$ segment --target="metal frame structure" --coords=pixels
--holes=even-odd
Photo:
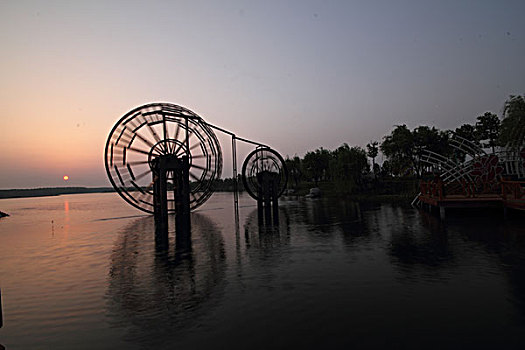
[[[110,182],[120,196],[131,205],[145,212],[154,214],[162,226],[167,226],[167,213],[183,214],[189,217],[189,211],[198,208],[210,197],[213,191],[213,182],[220,177],[222,170],[222,151],[214,130],[227,134],[231,137],[233,163],[234,199],[236,222],[238,222],[238,193],[237,140],[256,146],[256,151],[274,154],[285,170],[283,158],[275,151],[261,143],[236,136],[234,133],[206,122],[198,115],[186,108],[170,103],[151,103],[136,108],[126,114],[115,124],[108,137],[105,149],[105,167]],[[284,187],[279,187],[278,195],[282,194]],[[286,179],[282,184],[286,185]]]
[[[482,157],[486,155],[485,151],[480,147],[474,143],[454,133],[453,133],[449,143],[456,151],[465,154],[471,158],[467,161],[462,163],[458,163],[453,160],[442,155],[425,149],[422,153],[420,160],[423,163],[431,166],[436,173],[440,173],[440,177],[445,186],[464,181],[471,182],[472,178],[470,175],[474,162]],[[419,205],[419,197],[422,193],[419,193],[412,202],[412,205]]]
[[[222,169],[222,152],[217,138],[208,125],[197,115],[186,108],[171,104],[163,103],[153,103],[136,108],[125,115],[118,121],[111,131],[106,144],[105,153],[105,166],[110,182],[122,198],[134,207],[149,213],[155,213],[154,192],[154,185],[156,178],[153,161],[159,157],[187,157],[189,166],[188,176],[194,181],[190,194],[190,209],[194,209],[200,206],[211,196],[213,181],[220,176]],[[172,169],[166,173],[167,181],[167,189],[173,189],[175,180],[175,173]],[[167,196],[167,212],[175,212],[175,200],[174,196]]]
[[[287,168],[283,159],[280,154],[270,148],[262,147],[258,147],[248,155],[243,163],[242,174],[243,183],[246,190],[251,197],[257,200],[259,218],[259,222],[263,224],[263,218],[267,225],[273,223],[278,224],[278,199],[282,194],[286,187],[288,176]]]
[[[478,145],[453,133],[449,143],[457,152],[467,155],[468,159],[461,163],[429,150],[423,150],[420,160],[423,163],[433,168],[434,172],[439,174],[444,191],[448,193],[455,193],[460,188],[469,195],[473,195],[478,192],[493,192],[498,190],[500,186],[500,181],[503,175],[517,179],[525,177],[525,148],[518,152],[515,148],[506,147],[492,154],[488,154]],[[413,201],[412,205],[419,205],[420,192]]]

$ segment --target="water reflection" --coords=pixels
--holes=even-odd
[[[492,258],[493,266],[492,274],[501,274],[507,278],[509,293],[508,300],[520,313],[515,315],[524,326],[525,324],[525,228],[522,220],[504,220],[487,217],[469,220],[469,230],[465,229],[465,220],[453,220],[448,224],[449,229],[460,234],[460,237],[473,244],[469,252],[472,255],[474,250],[483,251],[484,255]]]
[[[200,314],[208,312],[221,296],[223,288],[226,264],[223,238],[214,223],[205,216],[192,213],[191,249],[182,249],[175,243],[174,232],[170,230],[170,246],[176,249],[159,249],[164,247],[155,242],[154,233],[155,227],[153,217],[149,217],[138,219],[124,229],[116,241],[111,258],[111,265],[108,277],[107,304],[107,311],[113,326],[126,329],[126,340],[151,348],[160,347],[176,337],[179,330],[193,325]]]
[[[398,208],[394,208],[386,217],[387,221],[393,223],[391,231],[390,253],[397,266],[402,265],[405,270],[412,265],[421,265],[434,268],[453,263],[454,259],[454,254],[450,249],[447,232],[447,228],[439,218],[423,211],[417,215],[408,215],[404,212],[402,216],[397,211]],[[397,221],[403,221],[398,224],[394,223]]]
[[[370,232],[367,228],[368,222],[362,218],[362,209],[360,203],[346,200],[308,199],[301,203],[294,210],[295,225],[303,225],[308,235],[313,241],[323,245],[336,239],[341,237],[346,248],[355,247],[356,244],[366,238]]]
[[[263,251],[269,251],[278,248],[283,245],[288,245],[290,242],[290,218],[286,209],[281,206],[278,209],[279,222],[273,225],[264,225],[260,223],[259,217],[257,209],[254,209],[246,218],[244,227],[245,241],[247,250],[256,249]]]

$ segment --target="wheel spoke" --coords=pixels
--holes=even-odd
[[[203,170],[207,170],[207,168],[205,167],[194,164],[192,164],[191,167],[194,168],[200,169]]]
[[[163,139],[165,143],[166,145],[166,143],[169,138],[167,127],[166,121],[166,117],[165,114],[162,114],[163,120]]]
[[[128,151],[129,150],[140,153],[147,155],[149,155],[149,152],[133,147],[128,147]]]
[[[212,181],[219,176],[222,168],[221,149],[217,139],[206,123],[192,112],[182,107],[163,103],[146,105],[133,110],[120,119],[109,135],[105,152],[105,163],[111,182],[117,191],[124,199],[137,208],[152,213],[153,181],[146,187],[141,184],[151,182],[153,172],[149,165],[151,159],[165,155],[169,155],[180,158],[186,156],[190,159],[189,178],[199,191],[203,192],[202,196],[194,192],[190,194],[191,203],[190,208],[194,209],[203,203],[210,195]],[[175,175],[173,169],[166,172],[169,191],[174,188]]]
[[[135,181],[137,181],[143,178],[147,175],[151,173],[152,172],[151,169],[149,169],[144,172],[140,174],[135,177]]]
[[[191,172],[189,172],[189,176],[194,180],[196,181],[200,181],[200,178],[199,178],[194,174]]]
[[[146,160],[142,161],[133,161],[127,162],[127,165],[140,165],[150,163]]]
[[[141,134],[137,133],[135,135],[142,141],[151,148],[155,145],[154,144],[143,136]]]

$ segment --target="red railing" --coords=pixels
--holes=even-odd
[[[431,197],[435,197],[441,200],[442,199],[444,195],[443,190],[443,180],[442,182],[440,178],[439,180],[427,181],[421,181],[420,184],[420,189],[421,195]]]
[[[501,180],[502,192],[502,196],[504,200],[521,200],[525,201],[525,181],[513,181]]]
[[[446,197],[450,197],[451,196],[456,197],[458,196],[467,198],[486,197],[487,195],[491,195],[495,196],[500,195],[500,186],[498,181],[485,182],[479,181],[475,182],[462,179],[459,181],[448,182],[446,185],[440,178],[429,181],[420,181],[420,189],[421,195],[441,200]]]

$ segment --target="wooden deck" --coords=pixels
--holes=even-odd
[[[505,207],[518,210],[525,210],[525,181],[506,181],[501,181],[502,185],[502,191],[501,195]]]
[[[469,197],[458,195],[453,195],[445,196],[438,198],[426,195],[420,195],[419,200],[423,203],[428,204],[433,206],[449,208],[480,208],[495,207],[499,208],[503,207],[504,203],[503,199],[500,195],[496,194],[487,194],[485,195],[481,195],[474,197]]]
[[[445,214],[445,209],[450,208],[484,208],[505,209],[525,210],[525,181],[511,181],[501,180],[501,190],[490,193],[474,193],[467,184],[461,184],[463,189],[459,191],[464,193],[445,194],[443,182],[439,181],[421,182],[421,191],[418,197],[421,204],[433,207],[439,208],[442,219]]]

